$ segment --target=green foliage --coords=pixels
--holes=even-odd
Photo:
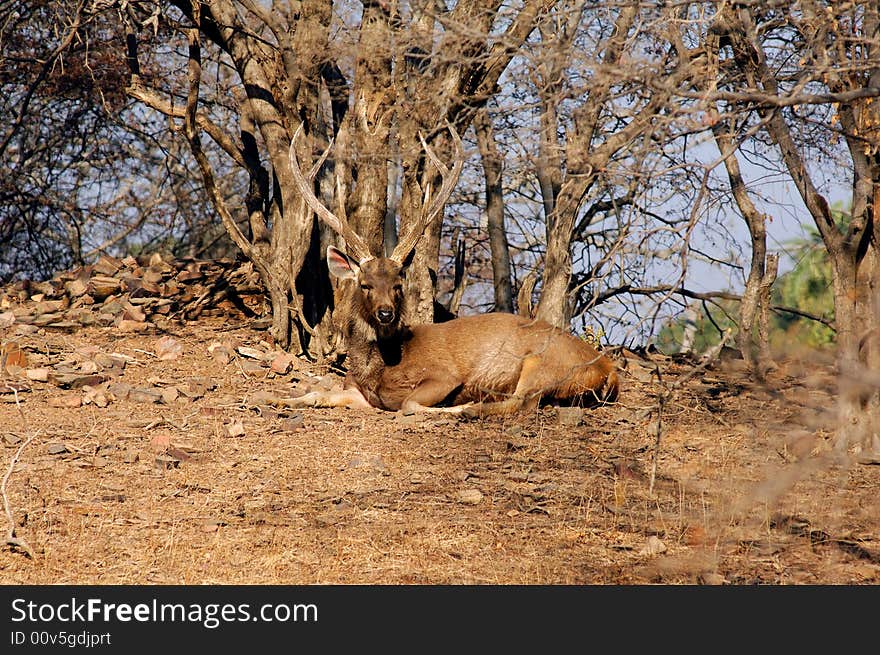
[[[771,304],[794,308],[824,318],[834,320],[833,277],[832,268],[821,237],[815,228],[809,228],[805,238],[786,242],[785,249],[795,262],[793,269],[778,278],[772,290]],[[835,343],[835,332],[821,323],[789,312],[771,312],[770,338],[771,346],[786,348],[795,345],[811,348],[823,348]],[[700,353],[717,344],[721,337],[721,331],[735,325],[739,310],[738,303],[723,302],[716,306],[705,303],[692,322],[696,328],[692,348],[693,352]],[[688,318],[683,315],[664,325],[657,339],[657,346],[662,352],[673,353],[681,350]],[[845,229],[851,215],[840,208],[834,208],[833,213],[839,229]],[[708,306],[711,319],[707,315]]]
[[[680,352],[685,341],[685,332],[689,327],[694,330],[691,350],[696,353],[701,353],[718,344],[724,331],[731,327],[735,329],[736,321],[738,317],[739,304],[733,301],[721,301],[717,304],[703,303],[699,311],[691,312],[690,316],[683,315],[676,319],[664,325],[657,338],[656,345],[660,351],[668,354]]]
[[[834,319],[834,305],[832,285],[833,281],[831,265],[825,249],[816,231],[809,240],[789,245],[794,247],[796,266],[789,272],[779,277],[772,293],[772,304],[796,308],[815,315]],[[835,333],[823,324],[789,313],[781,312],[772,314],[771,344],[797,343],[809,347],[824,347],[834,342]]]

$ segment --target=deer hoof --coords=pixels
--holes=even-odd
[[[288,406],[297,408],[308,407],[315,407],[319,398],[319,392],[310,392],[292,399],[288,404]]]
[[[471,402],[452,408],[453,412],[460,417],[471,418],[475,418],[480,416],[479,408],[477,408],[473,402]]]

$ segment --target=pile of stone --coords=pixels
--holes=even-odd
[[[0,327],[28,324],[36,327],[73,330],[85,326],[113,326],[134,331],[164,322],[192,320],[205,315],[227,314],[252,321],[254,328],[267,327],[270,322],[270,307],[258,276],[251,263],[225,259],[207,261],[191,259],[167,260],[157,253],[150,256],[117,258],[105,255],[93,264],[79,267],[42,282],[18,281],[0,289]]]

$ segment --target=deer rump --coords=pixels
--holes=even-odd
[[[506,313],[491,313],[458,318],[444,323],[406,327],[390,338],[377,340],[374,347],[363,351],[356,347],[350,352],[345,388],[358,390],[370,405],[388,410],[416,411],[430,407],[438,406],[480,415],[512,412],[546,403],[586,406],[616,400],[618,381],[613,363],[587,343],[544,322]]]

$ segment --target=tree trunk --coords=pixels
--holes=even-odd
[[[566,203],[558,202],[553,212],[547,219],[547,243],[543,274],[543,286],[535,317],[561,328],[567,329],[571,318],[570,280],[571,276],[571,238],[577,207],[571,205],[571,200]]]
[[[751,263],[741,303],[738,345],[746,365],[756,379],[763,380],[764,372],[772,366],[771,361],[764,361],[769,355],[769,350],[759,335],[759,344],[756,350],[754,329],[756,318],[766,285],[765,275],[766,245],[766,235],[765,216],[758,211],[748,194],[740,169],[733,138],[734,136],[728,122],[718,122],[713,127],[713,133],[727,172],[731,190],[741,214],[748,228],[751,242]],[[763,351],[759,362],[757,350]]]
[[[383,241],[385,218],[387,210],[389,144],[391,109],[396,102],[392,81],[391,32],[388,13],[381,3],[364,3],[356,65],[354,87],[358,90],[353,109],[349,114],[347,126],[351,134],[352,152],[346,153],[351,162],[354,181],[354,208],[349,221],[352,228],[367,241],[371,253],[375,256],[383,255]]]
[[[594,138],[602,132],[601,115],[612,88],[611,77],[606,77],[604,81],[591,87],[588,98],[574,115],[574,125],[567,135],[565,180],[554,182],[555,170],[547,169],[548,181],[545,186],[553,190],[553,206],[549,214],[545,195],[545,215],[547,244],[541,297],[536,312],[536,317],[564,329],[568,329],[573,305],[570,290],[572,267],[571,242],[578,213],[590,190],[596,182],[598,174],[615,153],[643,133],[655,114],[664,105],[670,91],[657,92],[630,123],[594,147]],[[618,65],[625,50],[624,46],[639,10],[636,4],[623,6],[617,16],[614,29],[602,44],[601,61],[605,66]],[[548,123],[542,129],[543,154],[540,160],[549,166],[559,149],[556,143],[556,127]],[[554,116],[555,108],[547,105],[542,112],[547,116]],[[668,79],[669,89],[674,87],[674,81]]]
[[[492,258],[494,289],[494,310],[513,313],[513,305],[510,272],[510,256],[504,217],[504,206],[502,182],[502,158],[498,150],[490,118],[485,108],[475,115],[474,126],[484,171],[486,206],[490,249]]]

